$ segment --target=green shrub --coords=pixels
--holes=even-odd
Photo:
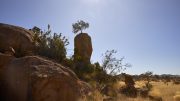
[[[59,62],[62,62],[66,57],[66,47],[69,43],[67,38],[60,33],[61,34],[53,33],[51,32],[50,25],[48,25],[48,29],[47,31],[43,31],[39,28],[35,26],[30,30],[34,32],[34,44],[37,46],[35,52],[37,55],[44,56],[55,60]]]
[[[74,71],[75,67],[74,69],[74,62],[72,58],[66,58],[62,61],[62,65],[68,67]]]

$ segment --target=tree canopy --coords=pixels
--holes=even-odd
[[[88,28],[89,28],[89,23],[82,21],[84,20],[81,20],[77,21],[77,23],[74,23],[72,24],[73,32],[74,33],[76,34],[77,33],[80,31],[82,34],[82,30],[84,30]]]

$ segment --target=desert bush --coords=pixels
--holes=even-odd
[[[180,84],[180,80],[175,80],[177,79],[173,80],[173,84],[178,84],[176,85]]]
[[[140,96],[144,98],[148,97],[149,90],[146,88],[140,88],[142,89],[138,89],[138,92]]]
[[[153,88],[152,84],[151,84],[147,82],[145,85],[145,88],[149,89],[147,90],[149,91]]]
[[[149,71],[148,71],[144,73],[139,76],[148,82],[145,84],[145,87],[150,91],[152,89],[152,85],[150,83],[152,75],[153,77],[153,72]]]
[[[103,101],[104,97],[98,90],[95,90],[95,92],[94,90],[90,96],[86,96],[83,100],[80,101]]]
[[[105,53],[102,61],[103,61],[102,65],[98,64],[100,63],[96,63],[94,64],[95,66],[94,70],[95,76],[92,78],[100,84],[104,86],[105,86],[110,83],[114,83],[119,80],[119,78],[117,74],[125,70],[126,68],[131,66],[132,65],[125,63],[127,64],[123,64],[123,59],[125,58],[117,59],[118,58],[114,57],[114,54],[117,52],[114,50],[110,50],[112,51],[106,51],[106,53]]]
[[[94,75],[95,76],[94,72],[95,74],[95,65],[91,64],[86,64],[82,66],[81,66],[82,64],[81,63],[77,65],[77,64],[76,62],[76,66],[82,67],[83,68],[74,68],[73,70],[77,75],[79,78],[83,80],[88,82],[89,81],[93,80]]]
[[[114,88],[114,83],[112,84],[107,84],[101,91],[101,93],[107,96],[114,97],[116,97],[118,93],[118,89]]]
[[[125,79],[124,80],[124,81],[127,87],[128,85],[130,87],[135,85],[135,83],[132,76],[127,74],[123,73]]]
[[[137,97],[137,89],[136,88],[132,86],[133,87],[126,86],[122,86],[124,87],[121,87],[119,91],[121,92],[119,93],[126,95],[128,97]]]
[[[127,74],[123,73],[124,78],[125,86],[120,89],[120,93],[124,94],[129,97],[137,97],[137,90],[134,85],[135,85],[135,83],[132,76]]]
[[[126,70],[127,67],[131,67],[131,64],[127,63],[123,63],[124,57],[123,57],[119,59],[118,59],[113,55],[117,53],[117,51],[113,50],[107,50],[103,56],[104,56],[102,65],[102,69],[106,72],[111,75],[117,75],[117,74],[122,72],[122,71]]]
[[[67,38],[60,33],[61,34],[53,33],[52,32],[50,28],[50,25],[48,25],[48,27],[47,31],[42,31],[40,28],[36,27],[36,26],[31,29],[30,30],[34,32],[34,44],[37,46],[35,52],[38,55],[44,56],[55,60],[59,62],[63,62],[61,61],[66,58],[66,47],[69,43]]]
[[[74,69],[74,62],[72,58],[67,58],[63,59],[63,60],[61,64],[64,66],[68,67],[74,71],[75,67]]]

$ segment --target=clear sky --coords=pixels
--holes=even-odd
[[[134,66],[126,71],[127,73],[136,74],[142,73],[148,71],[148,70],[158,74],[162,74],[166,73],[173,74],[180,74],[180,0],[0,0],[0,22],[5,23],[12,24],[24,27],[29,29],[36,25],[45,30],[47,24],[50,24],[53,30],[53,31],[62,33],[69,38],[70,44],[68,47],[68,55],[73,54],[73,39],[75,35],[72,32],[72,23],[76,22],[77,20],[81,19],[90,23],[90,28],[85,31],[92,37],[93,47],[92,63],[97,61],[102,62],[102,54],[107,50],[114,49],[118,51],[117,59],[125,55],[126,60],[125,61],[130,63]]]

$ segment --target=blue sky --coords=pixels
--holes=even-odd
[[[162,74],[166,73],[173,74],[180,74],[180,0],[0,0],[0,22],[5,23],[12,24],[24,27],[29,29],[36,25],[42,28],[42,29],[46,29],[47,24],[50,24],[53,30],[53,31],[62,33],[69,38],[70,44],[68,47],[68,55],[73,54],[73,39],[75,35],[72,32],[72,23],[76,22],[77,20],[81,19],[90,23],[90,28],[85,31],[92,37],[93,47],[92,63],[97,61],[101,62],[102,58],[102,54],[107,50],[114,49],[118,51],[117,58],[124,56],[126,58],[125,62],[131,63],[134,67],[127,69],[126,72],[132,74],[139,74],[148,71],[152,71],[157,74]]]

